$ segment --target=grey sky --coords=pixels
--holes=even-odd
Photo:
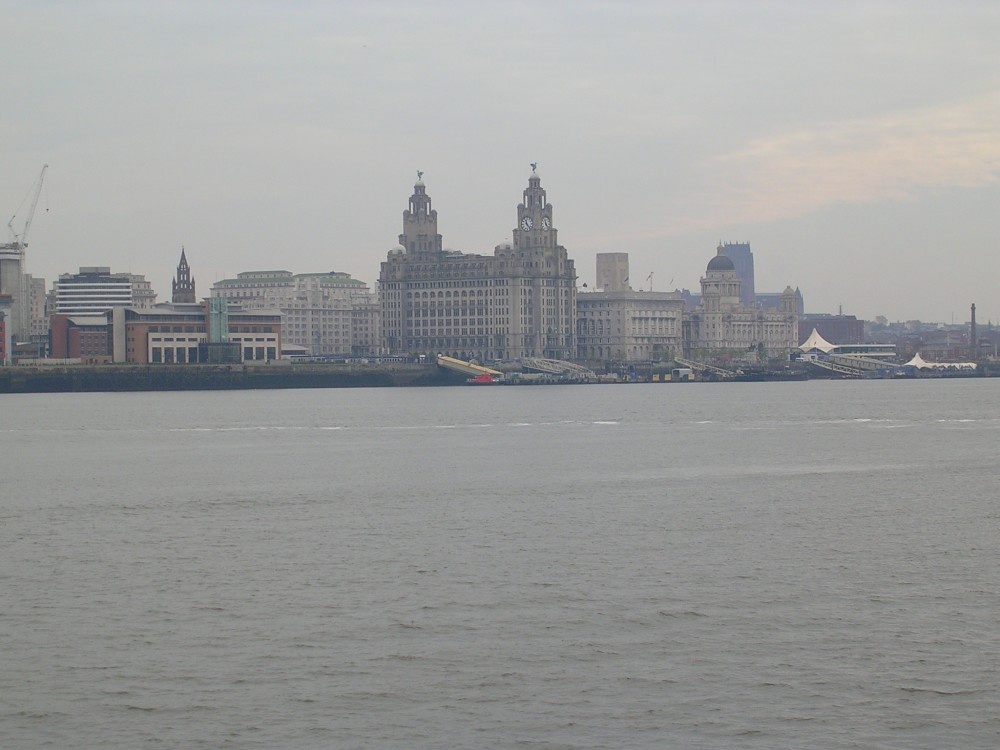
[[[800,286],[809,311],[941,321],[965,321],[974,301],[981,321],[1000,321],[1000,44],[1000,3],[614,2],[382,3],[6,2],[0,200],[4,221],[17,209],[45,162],[51,165],[29,239],[28,270],[48,280],[86,264],[144,273],[164,301],[182,243],[204,296],[214,280],[245,270],[345,271],[375,286],[379,265],[395,242],[417,169],[423,170],[447,248],[484,254],[509,237],[532,161],[537,161],[560,234],[584,282],[593,282],[595,252],[628,251],[634,287],[653,273],[653,289],[696,288],[719,239],[751,242],[760,292]]]

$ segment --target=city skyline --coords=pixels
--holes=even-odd
[[[1000,12],[990,4],[843,4],[833,11],[776,4],[484,4],[432,3],[419,9],[391,2],[366,7],[304,3],[290,13],[277,3],[217,4],[205,9],[180,1],[155,7],[120,2],[77,7],[16,4],[8,14],[18,33],[8,73],[10,112],[0,210],[13,214],[45,163],[51,164],[29,239],[26,271],[47,281],[90,264],[145,274],[164,302],[182,245],[203,288],[245,270],[343,271],[374,286],[419,168],[434,198],[445,248],[485,254],[512,236],[514,211],[534,160],[557,212],[556,225],[583,282],[592,285],[596,253],[628,252],[636,279],[653,273],[653,289],[698,288],[705,260],[720,241],[748,241],[755,251],[758,289],[802,288],[808,312],[843,312],[870,319],[964,322],[974,301],[981,323],[1000,320],[996,242],[1000,201],[1000,54],[995,49]]]

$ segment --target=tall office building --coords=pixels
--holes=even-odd
[[[101,314],[116,307],[129,306],[145,308],[154,305],[156,295],[143,275],[124,272],[111,273],[110,267],[80,267],[78,274],[61,274],[53,284],[48,307],[51,314],[77,315]]]
[[[381,266],[379,284],[384,346],[388,353],[446,353],[463,358],[483,361],[533,356],[568,360],[575,356],[576,272],[565,248],[559,245],[551,207],[534,166],[517,212],[511,242],[496,246],[492,256],[444,250],[437,223],[437,211],[433,209],[420,173],[403,216],[403,232],[399,236],[399,246],[390,251]]]
[[[0,243],[0,295],[11,295],[11,308],[7,316],[7,334],[14,342],[23,342],[31,339],[31,326],[30,277],[26,274],[25,258],[29,230],[38,201],[48,165],[42,167],[41,172],[30,193],[34,196],[18,233],[13,224],[15,216],[7,223],[12,235],[12,242]]]
[[[30,325],[28,321],[28,309],[23,269],[24,247],[18,242],[0,244],[0,295],[9,295],[10,299],[9,303],[10,307],[6,314],[6,335],[15,342],[27,339]]]
[[[745,307],[751,308],[756,306],[753,254],[749,243],[732,243],[727,242],[719,244],[718,251],[733,261],[735,271],[740,283],[740,302]]]
[[[25,278],[28,291],[28,297],[30,328],[30,340],[35,341],[43,341],[47,339],[48,333],[48,318],[46,312],[46,288],[44,279],[26,273]]]

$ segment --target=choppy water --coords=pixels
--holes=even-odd
[[[8,396],[0,398],[0,738],[2,747],[379,748],[990,748],[1000,746],[1000,479],[1000,380],[901,381]]]

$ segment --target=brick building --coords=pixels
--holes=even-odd
[[[108,321],[105,315],[77,316],[55,314],[50,317],[49,340],[50,357],[54,359],[78,359],[88,362],[109,362],[111,353]]]

